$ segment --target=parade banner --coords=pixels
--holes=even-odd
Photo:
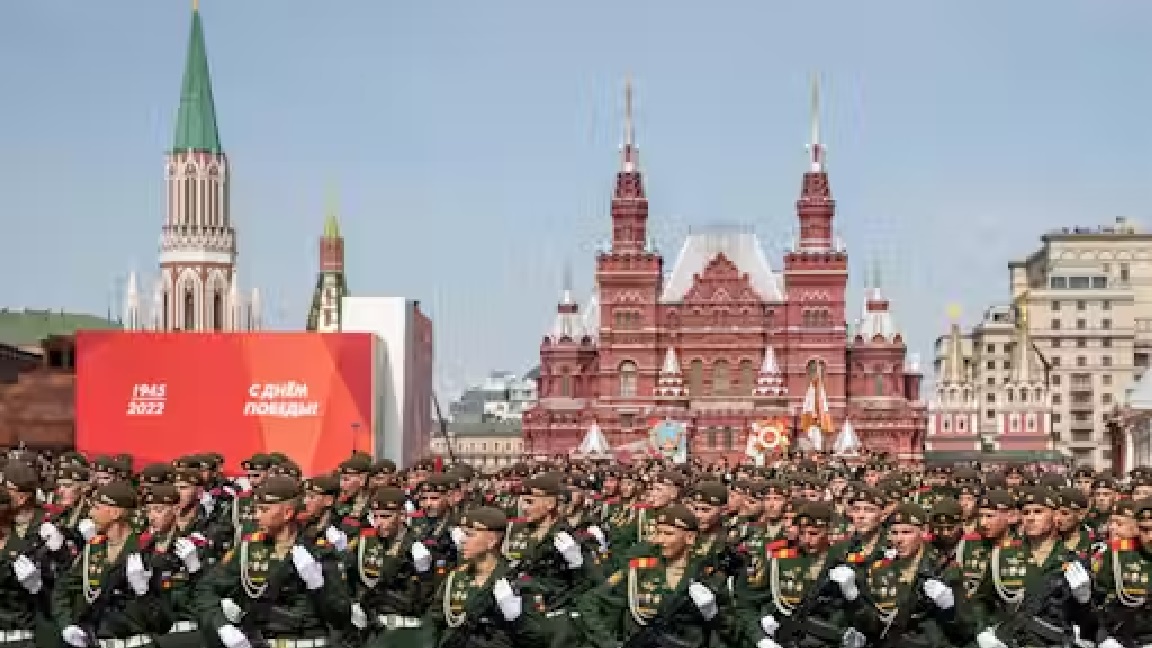
[[[166,462],[185,454],[211,452],[224,454],[228,471],[240,471],[239,462],[258,452],[282,452],[298,463],[307,476],[333,469],[356,449],[369,452],[373,448],[375,335],[367,334],[271,333],[165,333],[130,331],[82,331],[76,337],[76,446],[90,455],[128,452],[135,456],[137,468],[151,462]]]
[[[788,421],[784,417],[760,419],[751,423],[746,444],[745,455],[753,459],[757,466],[765,465],[769,456],[776,454],[787,452],[790,442],[788,434]]]

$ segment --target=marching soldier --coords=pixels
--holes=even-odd
[[[455,568],[457,561],[457,545],[464,536],[453,525],[449,510],[450,503],[449,495],[456,485],[456,479],[444,473],[433,473],[420,489],[421,508],[413,517],[412,530],[415,539],[421,542],[432,552],[434,563],[437,569],[446,571]]]
[[[249,535],[196,584],[194,605],[205,633],[215,633],[225,648],[250,648],[269,644],[285,648],[301,648],[327,645],[331,629],[346,630],[350,622],[351,603],[340,571],[339,558],[324,537],[305,544],[298,522],[302,493],[299,484],[290,477],[276,476],[268,478],[253,494],[259,531]]]
[[[150,549],[148,543],[134,532],[130,523],[131,514],[137,507],[137,493],[130,483],[117,481],[98,488],[90,514],[97,533],[82,550],[80,557],[58,582],[52,594],[52,606],[64,643],[75,648],[92,648],[116,639],[120,645],[137,647],[152,646],[152,636],[169,632],[174,624],[170,600],[165,590],[156,586],[145,555]]]
[[[1152,580],[1152,556],[1147,548],[1152,546],[1152,500],[1144,499],[1137,504],[1135,516],[1139,525],[1138,538],[1120,538],[1113,540],[1095,561],[1095,574],[1102,615],[1099,648],[1138,648],[1152,643],[1152,618],[1147,613],[1149,585]]]
[[[196,580],[203,574],[207,566],[208,539],[194,530],[184,534],[178,525],[180,494],[176,487],[169,484],[156,484],[144,494],[145,509],[149,522],[148,532],[141,536],[141,543],[152,547],[150,568],[162,591],[167,591],[171,604],[173,623],[169,633],[154,637],[157,648],[198,648],[202,643],[192,603]]]
[[[499,552],[508,518],[499,510],[489,507],[480,507],[461,516],[459,527],[463,536],[460,543],[461,566],[451,571],[438,587],[424,621],[424,646],[435,648],[450,646],[468,648],[501,648],[509,646],[520,648],[545,648],[550,638],[544,627],[541,610],[532,603],[532,590],[518,591],[509,580],[515,578]]]

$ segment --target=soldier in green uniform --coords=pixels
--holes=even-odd
[[[828,584],[827,572],[839,565],[830,559],[830,527],[833,516],[832,506],[826,502],[811,502],[804,505],[795,518],[800,531],[798,546],[778,548],[767,552],[751,554],[746,578],[738,582],[736,600],[745,635],[740,645],[756,645],[760,648],[837,648],[841,647],[846,630],[843,617],[843,607]]]
[[[992,550],[987,569],[975,596],[981,601],[984,618],[977,620],[981,629],[977,637],[979,648],[1006,648],[1068,645],[1077,640],[1073,628],[1096,630],[1092,600],[1091,574],[1076,554],[1063,547],[1054,520],[1054,513],[1058,505],[1058,496],[1048,488],[1030,487],[1021,490],[1019,503],[1022,508],[1020,538],[1008,537]]]
[[[862,583],[864,597],[857,592],[856,572],[847,567],[838,567],[830,572],[830,579],[838,585],[845,599],[855,603],[851,612],[852,624],[859,634],[850,631],[843,645],[904,646],[911,648],[936,648],[967,645],[974,636],[974,624],[967,606],[960,572],[951,556],[940,554],[924,539],[930,517],[919,504],[903,503],[891,514],[887,540],[891,548],[882,559],[870,563]]]
[[[1059,507],[1055,514],[1055,522],[1058,532],[1065,547],[1075,552],[1083,559],[1088,559],[1094,550],[1093,546],[1096,542],[1095,534],[1082,522],[1088,510],[1088,500],[1080,490],[1070,487],[1065,487],[1057,491]]]
[[[887,541],[883,526],[888,508],[888,502],[885,496],[875,488],[865,486],[857,489],[849,502],[849,514],[852,518],[854,533],[851,537],[833,546],[831,551],[837,558],[857,568],[862,576],[867,565],[881,557],[887,545]]]
[[[1152,617],[1147,613],[1149,588],[1152,578],[1152,553],[1148,549],[1152,544],[1152,500],[1146,499],[1137,502],[1135,517],[1139,525],[1139,538],[1113,540],[1104,551],[1094,559],[1093,564],[1098,599],[1101,603],[1102,615],[1098,648],[1133,648],[1152,644]]]
[[[983,609],[984,602],[974,595],[985,576],[993,549],[1009,538],[1012,531],[1010,524],[1010,513],[1015,507],[1014,498],[1004,489],[991,489],[982,493],[977,500],[978,524],[976,531],[969,531],[962,536],[958,551],[961,571],[964,578],[965,591],[974,606],[973,615],[978,625],[985,625],[992,612]]]
[[[369,493],[367,488],[368,476],[372,466],[372,459],[368,454],[357,453],[339,465],[339,483],[340,493],[335,508],[338,528],[350,537],[355,537],[366,522],[364,518],[368,508]]]
[[[413,515],[411,529],[415,538],[423,543],[432,553],[435,567],[438,572],[443,573],[455,568],[457,561],[457,545],[462,536],[459,531],[454,532],[453,520],[449,513],[450,500],[448,495],[456,488],[457,479],[445,473],[432,473],[420,489],[420,510]]]
[[[460,545],[461,566],[451,571],[438,587],[424,620],[424,646],[428,648],[453,647],[474,648],[545,648],[550,638],[544,627],[541,610],[532,603],[533,595],[527,583],[528,590],[517,590],[509,580],[513,577],[499,551],[508,520],[500,510],[490,507],[478,507],[461,517],[459,527],[463,535]]]
[[[116,481],[101,487],[96,492],[91,514],[98,533],[83,549],[80,557],[58,582],[52,593],[52,608],[65,643],[76,648],[95,648],[92,639],[123,641],[126,646],[152,646],[152,635],[168,633],[173,625],[170,598],[165,590],[155,585],[148,560],[142,555],[149,549],[132,529],[129,520],[138,503],[136,489],[128,482]]]
[[[674,502],[679,500],[686,483],[684,475],[678,471],[664,470],[654,477],[647,494],[647,501],[633,504],[630,520],[615,529],[610,543],[613,548],[612,560],[616,569],[634,555],[649,555],[654,551],[649,545],[655,531],[654,513]]]
[[[731,609],[722,610],[723,600],[715,592],[723,585],[706,579],[700,570],[701,564],[692,551],[698,524],[695,515],[683,505],[671,504],[653,516],[656,528],[651,545],[646,545],[653,555],[632,557],[602,584],[579,599],[576,606],[580,614],[572,616],[572,622],[587,643],[596,648],[614,648],[623,642],[642,641],[636,645],[672,645],[684,648],[701,648],[712,645],[737,646],[743,633],[738,615]],[[636,639],[639,634],[645,634],[645,640]]]
[[[287,646],[314,646],[319,641],[328,642],[330,629],[346,630],[350,624],[351,603],[340,571],[339,556],[324,538],[306,539],[300,531],[298,517],[302,504],[302,489],[296,480],[286,476],[270,476],[253,494],[259,531],[249,535],[197,583],[194,604],[203,632],[216,634],[225,648],[251,648],[267,642]]]
[[[310,539],[324,538],[339,551],[343,551],[348,547],[349,537],[341,525],[335,505],[340,492],[339,479],[330,475],[320,475],[304,481],[303,511],[300,515],[303,535]]]
[[[256,531],[255,502],[253,498],[253,490],[264,483],[274,462],[270,456],[259,453],[240,463],[248,475],[237,482],[242,489],[233,500],[229,510],[229,518],[233,532],[233,537],[224,549],[227,550],[239,545],[241,539]]]
[[[8,489],[0,489],[0,539],[3,549],[0,559],[0,577],[4,578],[4,596],[0,604],[0,635],[8,640],[3,645],[25,648],[59,644],[58,632],[48,615],[48,597],[51,585],[49,566],[44,556],[32,555],[28,553],[33,548],[35,536],[22,537],[16,533],[13,523],[14,511]]]
[[[1092,487],[1092,507],[1085,521],[1088,526],[1100,537],[1106,537],[1109,531],[1108,526],[1113,509],[1118,497],[1117,488],[1113,476],[1108,472],[1103,472],[1095,477]]]
[[[66,535],[82,544],[88,540],[80,534],[79,523],[87,517],[89,505],[91,473],[85,466],[73,464],[64,464],[57,468],[53,503],[45,508],[51,512],[57,524]]]
[[[138,480],[138,500],[142,502],[147,501],[146,495],[150,489],[157,485],[170,483],[172,469],[168,464],[160,463],[147,464],[141,471]],[[149,522],[146,509],[142,506],[133,511],[131,522],[133,529],[138,533],[144,532],[148,527]]]
[[[431,582],[432,555],[422,543],[417,541],[405,523],[405,493],[398,488],[384,487],[374,491],[369,503],[374,526],[362,529],[360,536],[353,539],[344,561],[349,588],[353,601],[351,622],[361,632],[352,634],[345,643],[350,646],[377,648],[392,646],[418,646],[422,636],[423,614],[431,594],[425,590]]]
[[[144,506],[149,522],[148,530],[140,536],[142,545],[150,546],[150,567],[160,588],[170,597],[173,624],[168,634],[155,636],[155,645],[159,648],[198,648],[204,641],[199,632],[191,599],[195,588],[195,583],[207,566],[208,538],[196,533],[183,534],[177,525],[180,497],[179,491],[170,484],[155,484],[144,494]]]

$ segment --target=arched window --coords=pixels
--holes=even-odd
[[[715,362],[713,369],[713,395],[720,396],[728,394],[730,385],[729,374],[729,364],[724,360],[719,360]]]
[[[874,390],[874,396],[884,396],[884,380],[882,375],[875,375],[873,380],[874,382],[873,388]]]
[[[213,324],[212,326],[215,331],[221,331],[224,327],[224,317],[223,296],[219,289],[214,292],[213,299],[212,314]]]
[[[193,291],[190,287],[185,291],[184,306],[184,330],[191,331],[196,329],[196,319],[195,296]]]
[[[739,366],[740,378],[740,386],[738,391],[742,395],[752,395],[754,392],[757,373],[755,363],[751,360],[746,359],[741,361]]]
[[[571,377],[568,368],[564,368],[561,378],[560,392],[560,396],[565,397],[571,397]]]
[[[703,377],[703,361],[699,359],[695,359],[690,363],[689,376],[689,395],[695,398],[704,396]]]
[[[196,224],[196,216],[197,202],[196,191],[197,187],[195,178],[188,178],[184,181],[185,205],[185,219],[182,225],[192,225]],[[188,168],[192,170],[193,166]]]
[[[638,370],[636,363],[629,361],[625,361],[620,364],[618,371],[619,375],[619,395],[622,397],[635,397],[637,392]]]

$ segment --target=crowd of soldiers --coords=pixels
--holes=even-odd
[[[223,457],[209,452],[135,470],[130,456],[86,458],[69,452],[46,464],[34,454],[16,450],[0,466],[0,647],[140,648],[502,647],[529,648],[931,648],[1146,647],[1152,644],[1152,620],[1147,612],[1152,549],[1152,473],[1135,471],[1123,478],[1093,472],[964,466],[906,470],[879,454],[850,462],[821,455],[780,459],[770,467],[677,465],[651,459],[629,466],[558,459],[517,464],[497,474],[479,474],[468,466],[425,461],[400,472],[392,462],[355,453],[332,474],[304,477],[291,459],[277,453],[245,459],[241,478],[223,475]]]

